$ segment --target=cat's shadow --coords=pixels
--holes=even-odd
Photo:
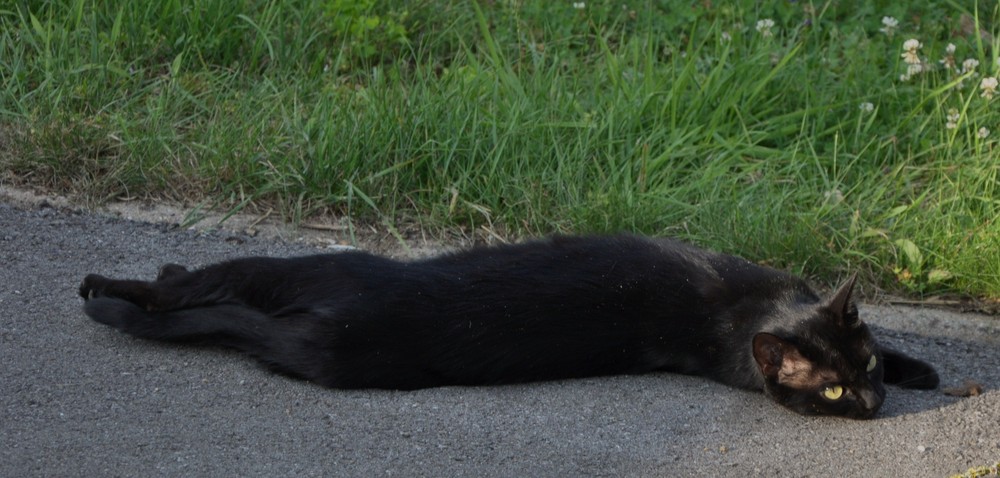
[[[946,394],[944,390],[959,387],[968,380],[981,384],[984,392],[1000,386],[1000,368],[996,367],[997,346],[986,336],[980,341],[935,335],[919,334],[876,326],[871,326],[873,333],[879,342],[908,354],[918,357],[934,366],[941,380],[939,387],[933,390],[922,390],[908,389],[886,384],[886,399],[876,418],[889,418],[922,413],[958,403],[965,398]]]

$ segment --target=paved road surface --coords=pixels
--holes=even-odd
[[[937,391],[909,391],[892,388],[879,418],[869,421],[800,417],[778,407],[758,393],[734,390],[699,378],[667,374],[601,378],[490,388],[449,387],[411,392],[329,390],[267,372],[251,360],[230,351],[164,345],[132,339],[86,319],[75,294],[80,279],[90,271],[117,277],[151,277],[162,262],[176,262],[194,266],[249,254],[282,256],[312,252],[306,246],[218,233],[197,233],[44,207],[25,210],[0,203],[0,400],[0,476],[819,476],[943,476],[1000,460],[1000,320],[933,310],[868,307],[861,309],[886,342],[935,363],[946,387],[972,377],[988,390],[978,397],[954,398]]]

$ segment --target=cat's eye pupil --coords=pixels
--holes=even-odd
[[[877,360],[875,356],[873,355],[872,355],[867,366],[867,372],[872,372],[875,368],[877,364]]]
[[[822,393],[824,397],[830,400],[838,400],[843,394],[843,387],[838,385],[830,386],[824,388]]]

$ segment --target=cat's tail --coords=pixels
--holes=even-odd
[[[106,297],[99,297],[85,301],[84,312],[94,321],[113,327],[132,336],[153,340],[191,342],[234,347],[258,354],[267,336],[270,320],[268,316],[254,309],[237,305],[218,305],[158,312],[148,311],[126,300]]]

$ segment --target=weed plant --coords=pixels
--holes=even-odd
[[[387,225],[415,221],[428,228],[488,229],[505,236],[617,231],[670,235],[831,282],[855,270],[888,289],[916,294],[955,293],[1000,298],[1000,200],[998,194],[1000,115],[997,2],[728,2],[604,1],[570,2],[403,0],[169,1],[0,1],[0,162],[6,182],[39,186],[100,201],[123,197],[163,198],[229,209],[274,207],[292,221],[327,212]]]

